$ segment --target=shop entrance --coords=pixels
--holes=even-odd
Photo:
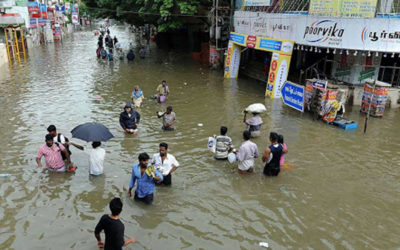
[[[237,78],[239,73],[239,66],[242,65],[243,73],[247,67],[247,71],[255,69],[261,80],[262,79],[266,78],[266,88],[265,95],[271,98],[280,98],[281,96],[280,90],[284,83],[287,79],[293,47],[294,41],[254,36],[231,32],[230,36],[227,53],[225,61],[224,76],[226,78]],[[243,63],[241,63],[242,51],[246,52],[243,50],[250,51],[243,54]]]
[[[257,80],[263,82],[267,83],[268,80],[269,70],[271,62],[272,52],[263,51],[254,49],[247,49],[242,51],[239,72],[239,76],[246,76]]]

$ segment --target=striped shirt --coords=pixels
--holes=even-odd
[[[58,147],[54,142],[52,147],[49,147],[45,144],[40,147],[38,152],[37,154],[37,158],[41,159],[44,155],[47,168],[54,169],[59,169],[63,167],[65,165],[61,155],[60,151],[65,150],[65,147],[60,143],[58,143]]]

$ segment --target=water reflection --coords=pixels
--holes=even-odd
[[[343,131],[313,120],[309,114],[302,114],[264,98],[265,87],[248,79],[224,80],[219,72],[211,71],[195,62],[188,56],[151,48],[149,58],[128,63],[117,60],[112,63],[95,60],[96,37],[90,32],[74,33],[62,43],[31,49],[27,64],[10,69],[3,67],[0,72],[0,172],[10,174],[9,178],[0,180],[0,249],[25,249],[28,241],[30,249],[53,249],[54,245],[62,249],[95,249],[96,243],[93,234],[94,227],[103,213],[109,213],[108,202],[114,196],[122,197],[124,204],[122,219],[126,226],[126,236],[136,236],[138,243],[129,249],[198,249],[257,249],[260,241],[268,242],[273,249],[300,248],[336,248],[357,249],[366,247],[384,249],[396,248],[400,244],[398,223],[400,154],[396,149],[400,142],[396,125],[400,119],[399,110],[387,110],[383,119],[370,119],[366,137],[360,131]],[[295,166],[283,170],[277,179],[261,176],[263,164],[258,160],[254,176],[238,176],[236,166],[222,161],[215,161],[206,149],[208,136],[217,133],[221,125],[227,126],[236,148],[242,143],[241,134],[244,128],[242,109],[254,102],[266,103],[268,115],[263,117],[262,136],[254,140],[261,153],[268,145],[267,136],[271,130],[282,133],[290,150],[285,161]],[[47,126],[54,123],[59,131],[71,139],[69,131],[77,125],[89,121],[101,122],[109,128],[116,138],[102,145],[106,149],[105,174],[100,177],[88,177],[88,155],[91,145],[76,140],[86,148],[84,152],[73,148],[72,160],[79,168],[75,175],[35,171],[35,157],[39,146],[43,144]],[[158,144],[165,140],[182,167],[177,170],[172,188],[157,188],[153,206],[146,206],[126,197],[132,167],[141,151],[152,155],[158,151]],[[124,102],[128,102],[134,85],[140,85],[146,98],[155,93],[156,87],[165,78],[172,92],[168,102],[163,106],[148,98],[140,111],[142,118],[139,135],[133,137],[122,133],[118,120]],[[161,132],[161,121],[154,113],[170,104],[177,116],[176,130],[172,132]],[[115,28],[111,31],[122,41],[133,41],[133,37],[122,29]],[[354,107],[347,116],[363,125],[363,118]]]

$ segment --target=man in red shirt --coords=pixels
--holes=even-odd
[[[47,134],[45,138],[45,144],[41,146],[39,150],[36,158],[37,166],[42,168],[41,159],[43,156],[45,157],[46,167],[50,170],[58,172],[72,171],[73,172],[76,168],[71,165],[70,157],[67,151],[64,146],[60,143],[53,143],[53,137],[51,134]],[[68,168],[67,170],[64,162],[62,158],[61,152],[63,152],[66,156]]]

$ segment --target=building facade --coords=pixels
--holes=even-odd
[[[287,64],[287,71],[283,81],[290,80],[303,85],[308,78],[322,78],[338,84],[361,85],[368,80],[374,79],[389,83],[393,86],[400,86],[400,19],[396,13],[400,10],[397,1],[385,0],[381,1],[373,0],[352,1],[348,0],[299,0],[285,1],[263,0],[238,0],[236,4],[236,10],[234,16],[234,28],[235,34],[250,37],[258,42],[259,37],[293,42],[293,53]],[[262,59],[272,55],[264,54],[257,60],[270,70],[265,70],[264,79],[267,84],[267,92],[276,85],[279,89],[283,83],[269,80],[276,78],[277,73],[272,67],[275,59]],[[253,61],[258,58],[255,52],[248,52]],[[247,68],[243,63],[238,62],[238,68]],[[230,43],[236,43],[232,39]],[[253,48],[244,45],[243,47]]]

